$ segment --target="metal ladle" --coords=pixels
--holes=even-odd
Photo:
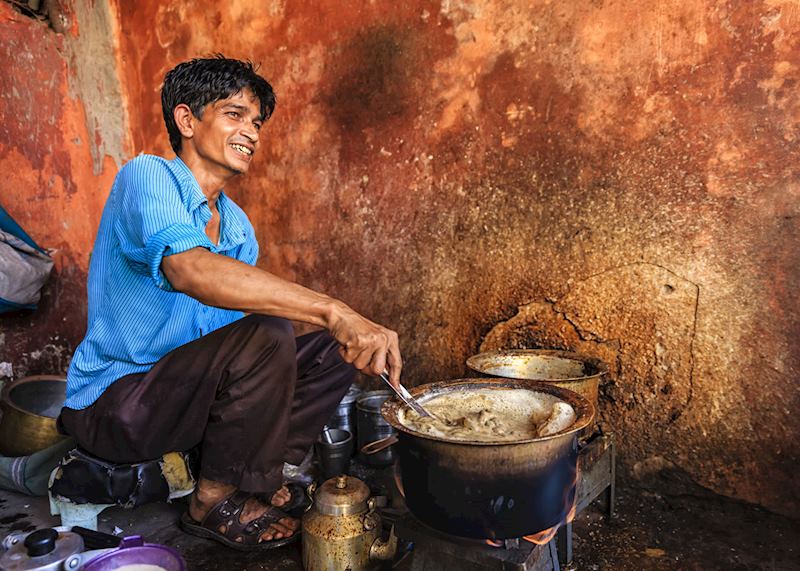
[[[432,417],[432,415],[422,407],[419,403],[407,390],[401,383],[396,387],[392,384],[385,370],[379,376],[403,402],[422,417]]]

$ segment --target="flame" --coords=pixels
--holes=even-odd
[[[394,469],[394,480],[397,488],[403,498],[405,498],[404,488],[402,482],[397,464],[395,464]]]
[[[503,542],[490,539],[486,539],[485,542],[488,545],[492,547],[498,548],[503,546]]]
[[[561,526],[566,523],[571,523],[574,519],[576,515],[577,501],[577,485],[579,475],[576,470],[576,475],[574,484],[575,492],[573,496],[571,505],[563,522],[559,523],[552,527],[531,535],[523,536],[523,539],[537,545],[545,545],[553,539]],[[571,489],[569,487],[564,500],[565,507],[567,504]]]
[[[573,521],[576,514],[576,502],[573,502],[572,506],[569,511],[564,521],[552,527],[531,535],[523,536],[523,539],[538,545],[544,545],[550,542],[557,533],[560,527],[565,523],[570,523]]]

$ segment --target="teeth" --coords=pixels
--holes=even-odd
[[[252,155],[252,150],[248,149],[248,148],[238,144],[231,144],[232,147],[240,152],[241,152],[248,155]]]

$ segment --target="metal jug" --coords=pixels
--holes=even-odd
[[[397,539],[392,532],[387,540],[381,540],[381,519],[377,512],[374,498],[370,498],[369,488],[359,479],[351,476],[340,475],[325,482],[315,491],[313,504],[302,518],[303,567],[307,571],[359,571],[375,569],[379,561],[392,559],[397,549]]]

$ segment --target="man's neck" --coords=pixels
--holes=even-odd
[[[191,171],[198,183],[210,206],[213,210],[216,204],[218,198],[228,180],[234,177],[236,174],[228,170],[220,169],[220,172],[209,170],[197,154],[190,152],[182,152],[178,156]]]

